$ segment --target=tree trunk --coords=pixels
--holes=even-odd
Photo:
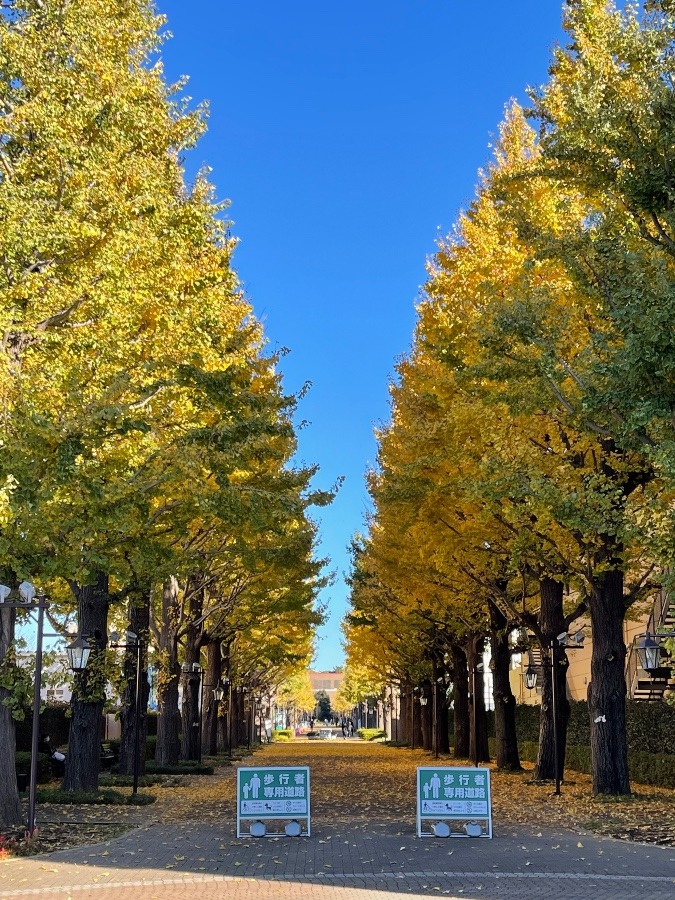
[[[183,692],[181,710],[181,735],[180,758],[184,760],[196,760],[200,758],[201,742],[200,734],[201,726],[201,696],[202,678],[200,660],[200,653],[204,632],[202,623],[198,624],[202,613],[204,593],[202,575],[198,573],[189,579],[186,588],[188,611],[184,650],[184,663],[185,671],[182,677]]]
[[[493,675],[495,714],[496,761],[497,768],[509,771],[522,771],[518,750],[515,716],[516,700],[511,689],[509,674],[511,665],[511,651],[509,645],[509,629],[507,619],[495,605],[489,602],[490,623],[491,667]]]
[[[567,697],[567,675],[568,661],[565,652],[557,647],[557,636],[566,630],[563,608],[563,584],[550,578],[543,578],[540,584],[540,596],[541,600],[539,622],[542,638],[542,670],[538,675],[542,680],[542,698],[540,714],[540,729],[538,753],[534,776],[536,780],[552,780],[556,778],[555,763],[555,733],[553,717],[553,701],[552,678],[555,670],[556,683],[559,771],[561,779],[564,771],[564,766],[567,732],[570,710],[570,706]],[[554,647],[555,663],[552,669],[551,653],[552,642]]]
[[[219,703],[214,696],[213,691],[221,685],[221,671],[222,661],[220,639],[213,639],[206,644],[206,669],[204,675],[204,686],[203,695],[204,701],[202,743],[202,754],[215,755],[218,750],[218,719]]]
[[[147,732],[147,707],[149,695],[149,684],[147,676],[147,651],[150,615],[150,596],[147,594],[130,602],[129,613],[129,630],[137,635],[140,645],[140,715],[138,723],[139,756],[138,775],[144,774],[145,768]],[[125,687],[123,692],[120,718],[122,727],[120,747],[119,769],[120,773],[133,774],[136,742],[136,695],[138,648],[130,645],[125,651],[124,662]],[[128,644],[126,638],[123,643]]]
[[[15,724],[9,707],[4,702],[12,693],[0,685],[0,826],[22,825],[23,819],[22,806],[19,796],[15,772]],[[15,610],[6,608],[0,603],[0,666],[4,663],[14,641]]]
[[[180,672],[178,660],[178,623],[180,619],[180,612],[177,581],[172,577],[163,584],[162,601],[162,614],[158,629],[159,635],[159,669],[157,681],[157,694],[158,712],[155,760],[158,765],[165,766],[175,765],[179,761],[180,741],[179,735],[180,723],[180,714],[178,708],[178,691]]]
[[[65,774],[62,789],[71,792],[97,790],[100,762],[102,720],[107,680],[105,665],[105,650],[107,643],[107,620],[109,604],[108,575],[99,573],[94,584],[82,587],[75,584],[70,584],[78,601],[78,615],[79,633],[89,639],[92,648],[86,670],[75,675],[71,705],[72,714],[69,735]]]
[[[588,705],[590,720],[593,794],[630,794],[626,731],[626,688],[624,672],[626,650],[623,638],[624,603],[623,592],[623,573],[618,570],[606,572],[597,587],[592,591],[589,603],[593,637],[591,668],[591,681],[588,687]]]
[[[476,763],[489,762],[490,758],[488,742],[487,719],[484,696],[484,676],[482,666],[484,637],[473,635],[468,639],[467,650],[467,662],[471,680],[470,723],[470,759]]]
[[[458,759],[465,759],[469,758],[470,742],[470,718],[467,657],[463,648],[456,644],[451,644],[452,664],[453,694],[454,736],[454,757]]]
[[[399,712],[398,731],[398,741],[406,744],[410,744],[411,735],[410,722],[410,694],[412,687],[410,682],[402,680],[400,686]]]

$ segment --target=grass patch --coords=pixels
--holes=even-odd
[[[144,788],[155,786],[164,787],[173,787],[178,786],[183,783],[180,776],[170,775],[144,775],[139,777],[138,782],[138,786]],[[99,776],[99,787],[105,788],[128,787],[133,787],[133,775],[111,774],[103,774]]]
[[[55,788],[38,788],[36,794],[37,803],[46,804],[73,805],[148,805],[155,802],[156,798],[153,794],[143,794],[129,795],[113,789],[108,789],[93,791],[83,791],[73,792],[65,791]]]
[[[196,762],[190,761],[184,761],[172,766],[161,766],[152,762],[146,763],[146,774],[151,776],[156,775],[214,775],[214,767]]]

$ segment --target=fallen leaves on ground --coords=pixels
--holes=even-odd
[[[9,853],[0,853],[0,859],[15,856],[31,855],[99,843],[114,839],[128,830],[128,826],[117,824],[78,824],[74,826],[68,823],[55,822],[42,824],[31,841],[26,838],[25,829],[2,829],[1,833],[5,840],[5,846],[10,845]]]
[[[423,751],[362,742],[324,742],[295,741],[264,746],[240,763],[244,765],[306,765],[310,766],[312,819],[315,823],[369,827],[377,823],[415,827],[416,766],[435,764],[433,756]],[[559,796],[553,793],[553,784],[533,782],[533,767],[525,762],[523,773],[501,773],[491,766],[494,827],[526,825],[588,831],[628,840],[675,846],[675,794],[673,790],[634,785],[631,797],[592,797],[591,777],[568,771]],[[58,839],[58,826],[44,826],[39,834],[45,834],[47,828],[55,829],[55,842],[49,849],[106,840],[126,828],[158,822],[223,821],[235,823],[236,766],[219,768],[213,776],[185,776],[180,783],[152,788],[158,799],[152,806],[138,807],[55,808],[49,809],[54,819],[58,811],[70,823],[61,827],[62,839]],[[439,766],[453,765],[455,760],[443,756],[436,761]],[[79,813],[81,824],[74,824],[74,817]]]

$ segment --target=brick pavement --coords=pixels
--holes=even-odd
[[[675,849],[629,843],[557,830],[543,832],[511,827],[496,833],[494,840],[416,838],[412,824],[380,825],[359,821],[350,825],[315,824],[310,838],[236,838],[233,823],[212,824],[192,823],[162,824],[136,829],[106,844],[0,863],[0,899],[42,896],[63,900],[124,900],[142,894],[144,900],[208,900],[225,897],[258,900],[289,896],[317,900],[357,900],[398,895],[507,900],[527,896],[529,900],[554,900],[563,890],[566,900],[586,900],[591,891],[595,900],[631,900],[641,895],[660,900],[675,898]]]
[[[491,900],[557,900],[562,892],[567,900],[629,900],[649,895],[650,900],[675,899],[675,848],[629,843],[563,829],[495,821],[494,839],[417,838],[407,789],[398,797],[381,786],[388,776],[390,786],[401,782],[400,752],[353,747],[349,771],[355,777],[377,779],[386,802],[374,805],[372,792],[348,792],[351,802],[336,807],[334,790],[322,790],[333,778],[343,794],[345,768],[334,765],[340,757],[324,748],[306,759],[321,776],[313,784],[312,837],[235,838],[233,769],[226,769],[198,784],[196,792],[170,792],[154,806],[138,808],[125,821],[130,825],[139,817],[146,823],[104,844],[0,863],[0,899],[42,896],[56,900],[128,900],[139,895],[145,900],[273,900],[292,897],[298,900],[380,900],[404,894],[411,898],[437,896]],[[274,759],[287,752],[289,762],[296,762],[302,747],[274,750]],[[113,809],[99,812],[102,821],[121,814]],[[428,762],[408,753],[411,775],[417,762]],[[42,822],[58,810],[40,807]],[[388,775],[383,766],[387,759],[398,762]],[[72,809],[64,815],[75,820],[84,812]]]

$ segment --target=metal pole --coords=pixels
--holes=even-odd
[[[438,719],[436,718],[438,707],[438,683],[434,677],[434,700],[432,708],[434,719],[434,755],[438,760]]]
[[[414,750],[415,748],[415,699],[414,688],[411,692],[411,749]]]
[[[33,707],[32,734],[29,795],[28,816],[28,823],[27,828],[29,836],[32,837],[35,831],[35,814],[37,779],[38,746],[39,738],[39,724],[41,697],[42,656],[44,613],[48,603],[42,598],[38,598],[37,607],[38,611],[37,634],[36,661]]]
[[[472,660],[471,681],[472,720],[472,732],[473,754],[473,761],[474,767],[477,767],[478,761],[477,736],[477,715],[476,692],[476,666],[475,659]]]
[[[202,761],[202,730],[203,708],[203,691],[204,685],[203,672],[200,671],[199,676],[199,688],[198,699],[199,703],[198,718],[198,761],[200,765]]]
[[[555,795],[560,795],[561,791],[560,789],[561,781],[558,739],[558,701],[556,683],[556,666],[555,653],[556,649],[554,640],[552,640],[550,645],[551,649],[552,703],[553,730],[554,738],[554,756],[555,778]]]
[[[136,645],[136,668],[135,691],[135,710],[134,733],[133,785],[132,791],[132,795],[136,795],[138,791],[138,786],[140,762],[140,729],[141,707],[141,675],[142,653],[142,643],[139,636]]]
[[[227,715],[227,721],[226,728],[227,734],[228,754],[231,758],[232,755],[232,733],[231,729],[232,715],[232,685],[231,680],[228,679],[228,692]]]

